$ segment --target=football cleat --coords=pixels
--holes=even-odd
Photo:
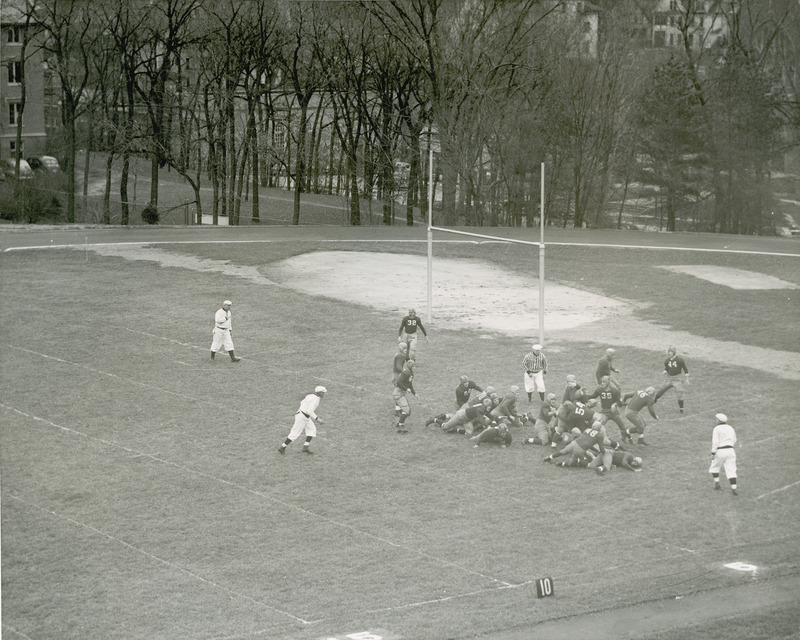
[[[598,466],[595,470],[598,476],[603,476],[605,475],[605,471],[603,467],[602,466]]]
[[[548,463],[552,462],[553,460],[554,459],[550,456],[548,456],[544,458],[543,462]]]
[[[714,489],[718,491],[721,490],[721,486],[719,484],[715,484]]]
[[[278,451],[280,454],[285,454],[286,448],[284,447],[280,447],[279,446]]]
[[[736,495],[737,497],[738,493],[737,489],[732,489],[732,493],[735,497]]]
[[[314,455],[314,452],[309,449],[311,448],[305,447],[302,448],[303,453],[310,455]]]

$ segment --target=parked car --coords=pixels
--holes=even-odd
[[[33,157],[26,159],[31,168],[36,172],[42,172],[59,173],[61,170],[58,161],[55,157],[44,155],[46,156]]]
[[[6,177],[10,178],[14,178],[16,174],[16,159],[7,158],[7,159],[2,160],[2,170]],[[33,178],[33,171],[27,161],[21,158],[19,162],[20,178],[23,179],[28,179]]]

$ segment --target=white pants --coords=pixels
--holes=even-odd
[[[542,393],[546,391],[545,387],[543,370],[529,374],[526,370],[524,377],[524,385],[526,393],[531,393],[535,391]]]
[[[736,478],[737,476],[736,454],[733,448],[727,448],[723,449],[718,449],[712,461],[709,470],[709,474],[719,473],[720,469],[724,469],[725,474],[727,478]]]
[[[290,441],[294,441],[296,439],[305,431],[306,436],[310,436],[312,437],[316,436],[316,427],[314,421],[310,418],[299,412],[295,416],[294,424],[288,436],[287,436]]]
[[[219,351],[221,346],[228,352],[234,351],[234,347],[229,330],[220,329],[215,327],[212,334],[212,344],[210,350],[215,353]]]

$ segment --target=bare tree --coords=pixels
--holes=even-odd
[[[53,62],[60,82],[62,101],[61,118],[65,133],[65,152],[66,160],[64,170],[67,177],[67,222],[75,222],[75,165],[77,153],[77,123],[86,110],[90,100],[89,90],[92,71],[90,62],[96,54],[96,50],[102,31],[96,8],[91,0],[71,0],[64,2],[50,0],[36,5],[34,9],[37,23],[43,33],[42,48]]]

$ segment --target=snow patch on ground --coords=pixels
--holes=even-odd
[[[800,289],[800,286],[769,275],[733,268],[710,265],[686,265],[684,266],[661,266],[660,268],[674,272],[688,275],[734,289],[747,290],[796,289]]]
[[[264,270],[270,279],[308,294],[332,297],[379,310],[404,315],[409,308],[415,308],[424,321],[427,311],[427,259],[417,256],[364,252],[327,251],[302,254],[268,266]],[[487,331],[516,336],[537,336],[539,326],[539,282],[535,276],[525,277],[486,262],[437,258],[434,263],[432,277],[432,310],[439,326]],[[626,303],[563,285],[546,283],[546,328],[573,328],[625,311],[629,308]]]

